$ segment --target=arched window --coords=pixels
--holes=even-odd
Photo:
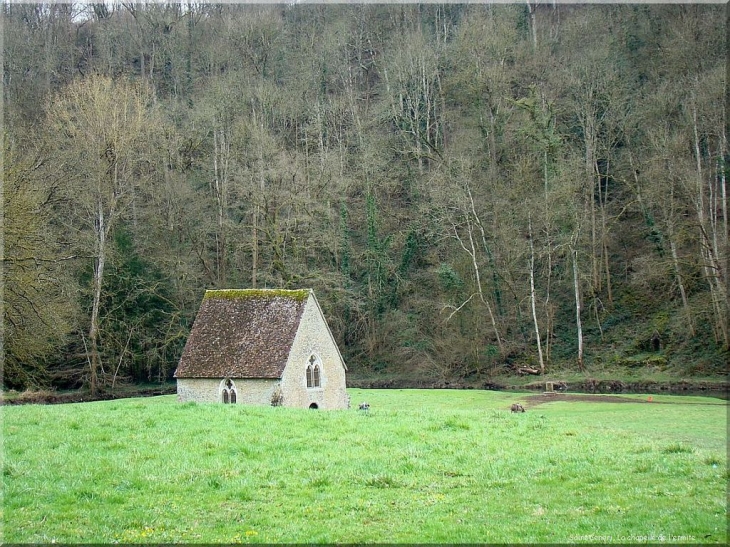
[[[308,361],[308,364],[306,370],[306,380],[307,388],[316,388],[321,387],[321,366],[319,360],[315,355],[311,355]]]
[[[225,404],[232,403],[230,404],[235,404],[237,399],[236,386],[230,378],[225,378],[221,383],[219,388],[220,392],[221,401]]]

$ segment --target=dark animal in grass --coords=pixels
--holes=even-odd
[[[521,412],[524,413],[525,411],[524,407],[521,404],[517,403],[513,403],[510,408],[513,413],[517,412]]]
[[[364,402],[359,405],[359,410],[365,411],[369,411],[370,406],[369,403],[365,402]]]

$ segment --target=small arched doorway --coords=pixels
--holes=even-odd
[[[317,409],[319,408],[317,403],[312,403],[309,405],[309,409]]]

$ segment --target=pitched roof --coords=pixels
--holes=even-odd
[[[250,289],[246,290],[208,290],[205,294],[175,374],[176,378],[281,378],[289,353],[311,290]]]

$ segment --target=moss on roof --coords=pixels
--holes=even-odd
[[[204,295],[204,299],[230,299],[267,298],[281,297],[288,298],[300,302],[307,299],[311,291],[307,289],[289,290],[283,289],[223,289],[219,290],[207,290]]]

